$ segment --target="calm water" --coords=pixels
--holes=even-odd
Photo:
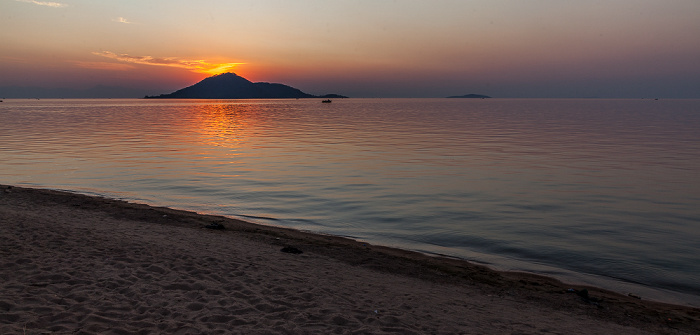
[[[700,130],[700,100],[574,100],[346,99],[323,105],[317,100],[233,100],[229,101],[153,100],[5,100],[0,107],[0,183],[71,190],[208,213],[240,217],[257,222],[345,236],[376,243],[453,256],[486,263],[501,269],[532,271],[661,300],[700,305]]]

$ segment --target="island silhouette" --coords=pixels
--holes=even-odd
[[[155,96],[145,96],[145,98],[150,99],[158,98],[163,99],[171,98],[172,99],[274,99],[297,98],[348,98],[344,96],[336,94],[328,94],[320,96],[311,95],[293,87],[287,85],[276,83],[258,82],[254,83],[234,73],[228,72],[206,78],[191,86],[176,91],[172,93]]]
[[[492,98],[489,96],[477,94],[465,94],[467,95],[455,96],[450,96],[446,98],[468,98],[477,99],[481,99]]]

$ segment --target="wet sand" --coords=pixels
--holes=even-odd
[[[551,278],[521,273],[499,272],[468,262],[371,245],[347,239],[249,223],[233,219],[57,191],[1,186],[0,195],[0,334],[132,334],[136,333],[209,334],[225,333],[268,334],[700,334],[700,309],[659,303],[594,288],[564,284]]]

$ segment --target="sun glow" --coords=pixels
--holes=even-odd
[[[251,104],[212,103],[214,104],[204,104],[193,106],[191,115],[192,115],[193,129],[197,129],[200,135],[192,137],[193,140],[200,141],[208,146],[215,147],[222,147],[232,149],[239,148],[243,143],[247,141],[251,130],[255,128],[257,121],[256,116],[259,114],[257,105]],[[228,151],[227,155],[237,155],[236,151]]]
[[[213,75],[229,72],[235,67],[238,65],[244,64],[246,63],[223,63],[219,64],[208,64],[216,67],[206,70],[196,71],[196,72],[208,74]]]
[[[160,58],[149,56],[134,56],[126,54],[118,54],[108,51],[103,51],[101,52],[93,52],[94,55],[105,57],[128,63],[147,65],[181,68],[189,70],[193,72],[211,75],[219,74],[231,71],[235,67],[246,63],[235,63],[231,62],[223,63],[213,63],[203,60],[191,60],[174,57],[168,57]]]

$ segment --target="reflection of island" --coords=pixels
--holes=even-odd
[[[223,73],[205,79],[191,86],[179,90],[169,94],[162,94],[158,96],[146,96],[145,98],[205,99],[269,99],[292,98],[317,98],[319,97],[305,93],[298,89],[283,84],[260,82],[254,83],[233,73]],[[338,95],[325,95],[320,98],[331,97],[345,97]]]
[[[491,98],[490,96],[475,94],[465,94],[467,95],[457,96],[450,96],[446,98],[465,98],[482,99]]]

